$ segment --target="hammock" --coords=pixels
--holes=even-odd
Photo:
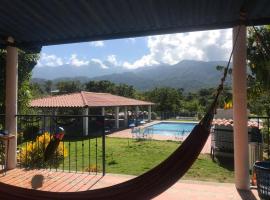
[[[60,199],[73,200],[81,199],[79,200],[105,200],[109,199],[114,200],[139,199],[150,199],[163,192],[180,179],[188,170],[194,162],[200,153],[209,135],[214,112],[219,95],[222,90],[224,80],[227,73],[226,69],[220,85],[215,99],[208,112],[198,125],[196,125],[190,134],[178,149],[169,157],[158,166],[140,176],[123,183],[118,184],[113,186],[99,189],[81,192],[52,192],[32,190],[18,187],[1,183],[0,184],[0,199],[11,199],[26,200],[24,199],[35,200],[52,199],[56,200]]]
[[[8,199],[17,200],[46,200],[50,199],[55,200],[63,200],[61,199],[70,200],[117,200],[136,199],[140,200],[147,199],[151,199],[163,192],[179,180],[188,170],[196,160],[206,142],[210,133],[210,129],[218,98],[223,88],[224,81],[225,81],[236,42],[238,37],[239,29],[238,31],[229,60],[225,69],[223,77],[219,86],[214,100],[207,113],[201,121],[194,128],[186,139],[167,159],[157,166],[144,174],[128,181],[108,187],[104,188],[80,192],[53,192],[33,190],[5,184],[0,182],[0,199],[10,200]]]

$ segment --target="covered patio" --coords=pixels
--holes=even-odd
[[[80,93],[76,93],[46,97],[32,100],[29,107],[40,109],[44,112],[47,110],[53,111],[56,116],[59,110],[82,109],[82,114],[86,116],[92,114],[106,116],[110,108],[110,113],[114,112],[114,125],[110,125],[110,130],[114,129],[117,130],[120,128],[127,128],[129,124],[129,119],[134,121],[130,121],[130,123],[135,123],[139,120],[139,116],[140,108],[147,107],[147,121],[151,122],[151,107],[154,103],[120,96],[114,95],[107,93],[98,93],[82,91]],[[88,135],[88,118],[84,116],[83,124],[83,128],[85,135]],[[134,116],[129,116],[129,109],[135,108]],[[95,108],[101,111],[98,113],[91,113],[92,109],[96,109]],[[120,120],[120,113],[121,109],[123,114],[122,118],[124,119]]]
[[[5,112],[5,128],[9,134],[15,136],[10,143],[8,151],[8,164],[9,174],[13,173],[12,169],[16,168],[17,133],[18,71],[18,49],[33,52],[39,52],[42,46],[80,42],[143,36],[204,30],[228,28],[233,28],[233,43],[235,44],[233,54],[233,108],[234,130],[235,186],[229,186],[229,193],[237,194],[239,199],[248,199],[234,189],[245,190],[250,194],[250,185],[248,157],[247,118],[246,53],[246,26],[270,24],[270,2],[266,0],[235,1],[231,0],[214,1],[210,0],[204,1],[189,0],[155,1],[148,0],[142,1],[88,1],[81,0],[64,2],[56,1],[49,2],[45,1],[6,1],[2,2],[0,17],[0,47],[6,51],[6,60],[5,71],[6,75]],[[214,199],[218,188],[215,184],[213,191],[204,199]],[[202,199],[204,187],[200,186],[196,193],[197,199]],[[173,198],[179,199],[178,189],[186,187],[182,186],[174,190]],[[234,199],[231,195],[218,198],[220,199]],[[132,190],[136,195],[144,194]],[[219,193],[225,192],[224,187]],[[190,196],[186,199],[196,199]]]

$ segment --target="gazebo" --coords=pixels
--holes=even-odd
[[[128,123],[128,107],[135,107],[135,116],[138,116],[139,106],[148,106],[148,121],[151,121],[151,107],[154,103],[120,96],[109,94],[111,93],[100,93],[81,91],[81,92],[63,95],[51,96],[32,100],[29,106],[33,108],[48,109],[55,109],[64,108],[62,109],[80,108],[84,110],[84,115],[87,116],[89,115],[89,109],[94,108],[100,108],[100,114],[104,116],[106,115],[106,108],[113,108],[115,116],[115,128],[119,130],[119,111],[122,107],[124,110],[124,127],[127,127]],[[88,118],[84,116],[84,132],[88,134]]]
[[[247,97],[246,74],[246,27],[266,24],[270,23],[270,0],[219,0],[221,1],[209,0],[202,1],[194,0],[179,0],[157,1],[150,0],[138,1],[121,1],[99,0],[87,1],[83,0],[73,1],[25,1],[15,0],[13,1],[5,0],[1,2],[0,13],[0,47],[7,51],[6,64],[6,97],[5,125],[10,134],[16,135],[17,131],[17,96],[18,48],[28,51],[39,51],[42,46],[60,44],[131,37],[183,32],[227,28],[233,28],[233,41],[235,41],[238,34],[238,40],[235,47],[233,55],[233,117],[235,122],[234,127],[234,145],[235,149],[234,153],[235,163],[235,184],[237,189],[247,190],[250,188],[248,158],[247,117]],[[15,138],[9,147],[9,169],[16,168],[16,151],[17,147]]]

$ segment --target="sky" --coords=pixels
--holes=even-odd
[[[113,66],[122,67],[130,69],[163,64],[173,65],[183,60],[190,60],[213,61],[228,60],[232,45],[232,29],[223,29],[221,30],[202,31],[196,32],[184,33],[160,35],[143,37],[120,39],[100,41],[68,44],[62,45],[46,46],[42,48],[40,60],[39,61],[37,67],[42,67],[46,66],[53,67],[61,65],[68,64],[78,67],[94,63],[99,65],[103,68],[107,68]]]

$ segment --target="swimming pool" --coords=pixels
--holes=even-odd
[[[192,130],[197,123],[193,123],[173,122],[162,122],[155,124],[145,128],[146,129],[153,134],[155,134],[167,136],[187,136]]]

